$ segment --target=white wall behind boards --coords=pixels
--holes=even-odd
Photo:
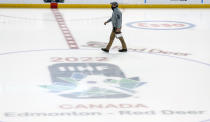
[[[203,2],[200,0],[146,0],[146,3],[157,4],[200,4]]]
[[[64,0],[64,4],[108,4],[113,1],[116,1],[121,4],[204,4],[202,3],[206,4],[210,4],[210,0]],[[42,0],[0,0],[0,5],[1,3],[14,4],[42,4],[45,2]]]
[[[210,4],[210,0],[203,0],[203,3],[206,4]]]
[[[109,4],[111,2],[116,1],[121,4],[143,4],[145,0],[64,0],[64,3],[69,4]],[[42,0],[0,0],[0,3],[16,4],[41,4],[45,2]]]

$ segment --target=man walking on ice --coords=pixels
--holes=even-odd
[[[121,35],[122,19],[122,14],[120,10],[118,8],[118,3],[116,2],[111,2],[110,5],[111,3],[111,7],[113,11],[112,16],[109,20],[108,20],[103,24],[105,25],[110,22],[112,21],[112,23],[113,29],[111,33],[109,42],[107,46],[105,47],[107,48],[103,48],[100,50],[103,50],[105,52],[109,52],[110,49],[115,38],[115,37],[120,40],[122,45],[122,49],[119,50],[119,52],[127,52],[127,49],[126,44],[122,35]]]

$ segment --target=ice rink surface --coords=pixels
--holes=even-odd
[[[122,33],[129,49],[127,53],[119,53],[118,51],[121,47],[120,41],[115,39],[110,53],[104,53],[99,49],[106,46],[112,27],[110,22],[106,27],[103,23],[110,18],[112,12],[111,9],[0,9],[0,118],[0,122],[96,122],[210,122],[210,41],[210,9],[121,9],[123,16],[123,24]]]

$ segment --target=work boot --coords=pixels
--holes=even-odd
[[[127,49],[120,49],[122,50],[117,50],[120,52],[127,52]]]
[[[110,51],[105,48],[101,48],[102,51],[109,53],[109,52]]]

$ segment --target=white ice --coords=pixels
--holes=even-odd
[[[121,48],[120,40],[115,39],[109,54],[102,52],[100,48],[105,47],[112,29],[111,23],[105,26],[103,23],[110,18],[112,12],[111,9],[59,9],[72,35],[80,49],[70,49],[56,20],[53,13],[50,9],[1,9],[0,10],[0,115],[0,122],[68,122],[72,121],[79,122],[162,122],[210,122],[210,47],[210,9],[121,9],[123,16],[122,34],[128,46],[128,53],[119,53],[117,48]],[[103,76],[98,75],[95,79],[98,82],[92,86],[102,88],[129,94],[129,97],[117,98],[97,98],[77,99],[69,97],[64,97],[56,93],[51,92],[47,89],[41,88],[42,85],[49,86],[53,84],[53,81],[49,67],[54,65],[63,63],[70,64],[105,63],[117,66],[124,74],[126,79],[134,77],[139,77],[139,82],[146,82],[142,86],[135,88],[137,95],[131,93],[118,88],[105,85]],[[170,22],[182,22],[194,25],[190,28],[175,30],[159,30],[148,28],[131,28],[128,23],[137,22],[152,22],[154,27],[156,22],[160,21],[164,24],[170,24]],[[61,105],[77,106],[78,105],[88,106],[89,104],[100,105],[104,106],[108,104],[114,105],[119,107],[95,108],[74,108],[62,109]],[[118,70],[110,70],[109,75],[118,73]],[[141,104],[148,107],[131,107],[137,104]],[[119,104],[125,104],[130,107],[124,108]],[[72,115],[60,115],[57,113],[68,113]],[[90,112],[98,112],[103,115],[96,115]],[[72,93],[70,89],[62,93]],[[40,115],[30,113],[43,113]],[[90,73],[91,81],[94,80]],[[78,112],[77,115],[71,113]],[[82,111],[84,115],[79,115]],[[126,113],[121,111],[130,111]],[[91,71],[94,69],[86,69]],[[104,68],[102,71],[106,72]]]

